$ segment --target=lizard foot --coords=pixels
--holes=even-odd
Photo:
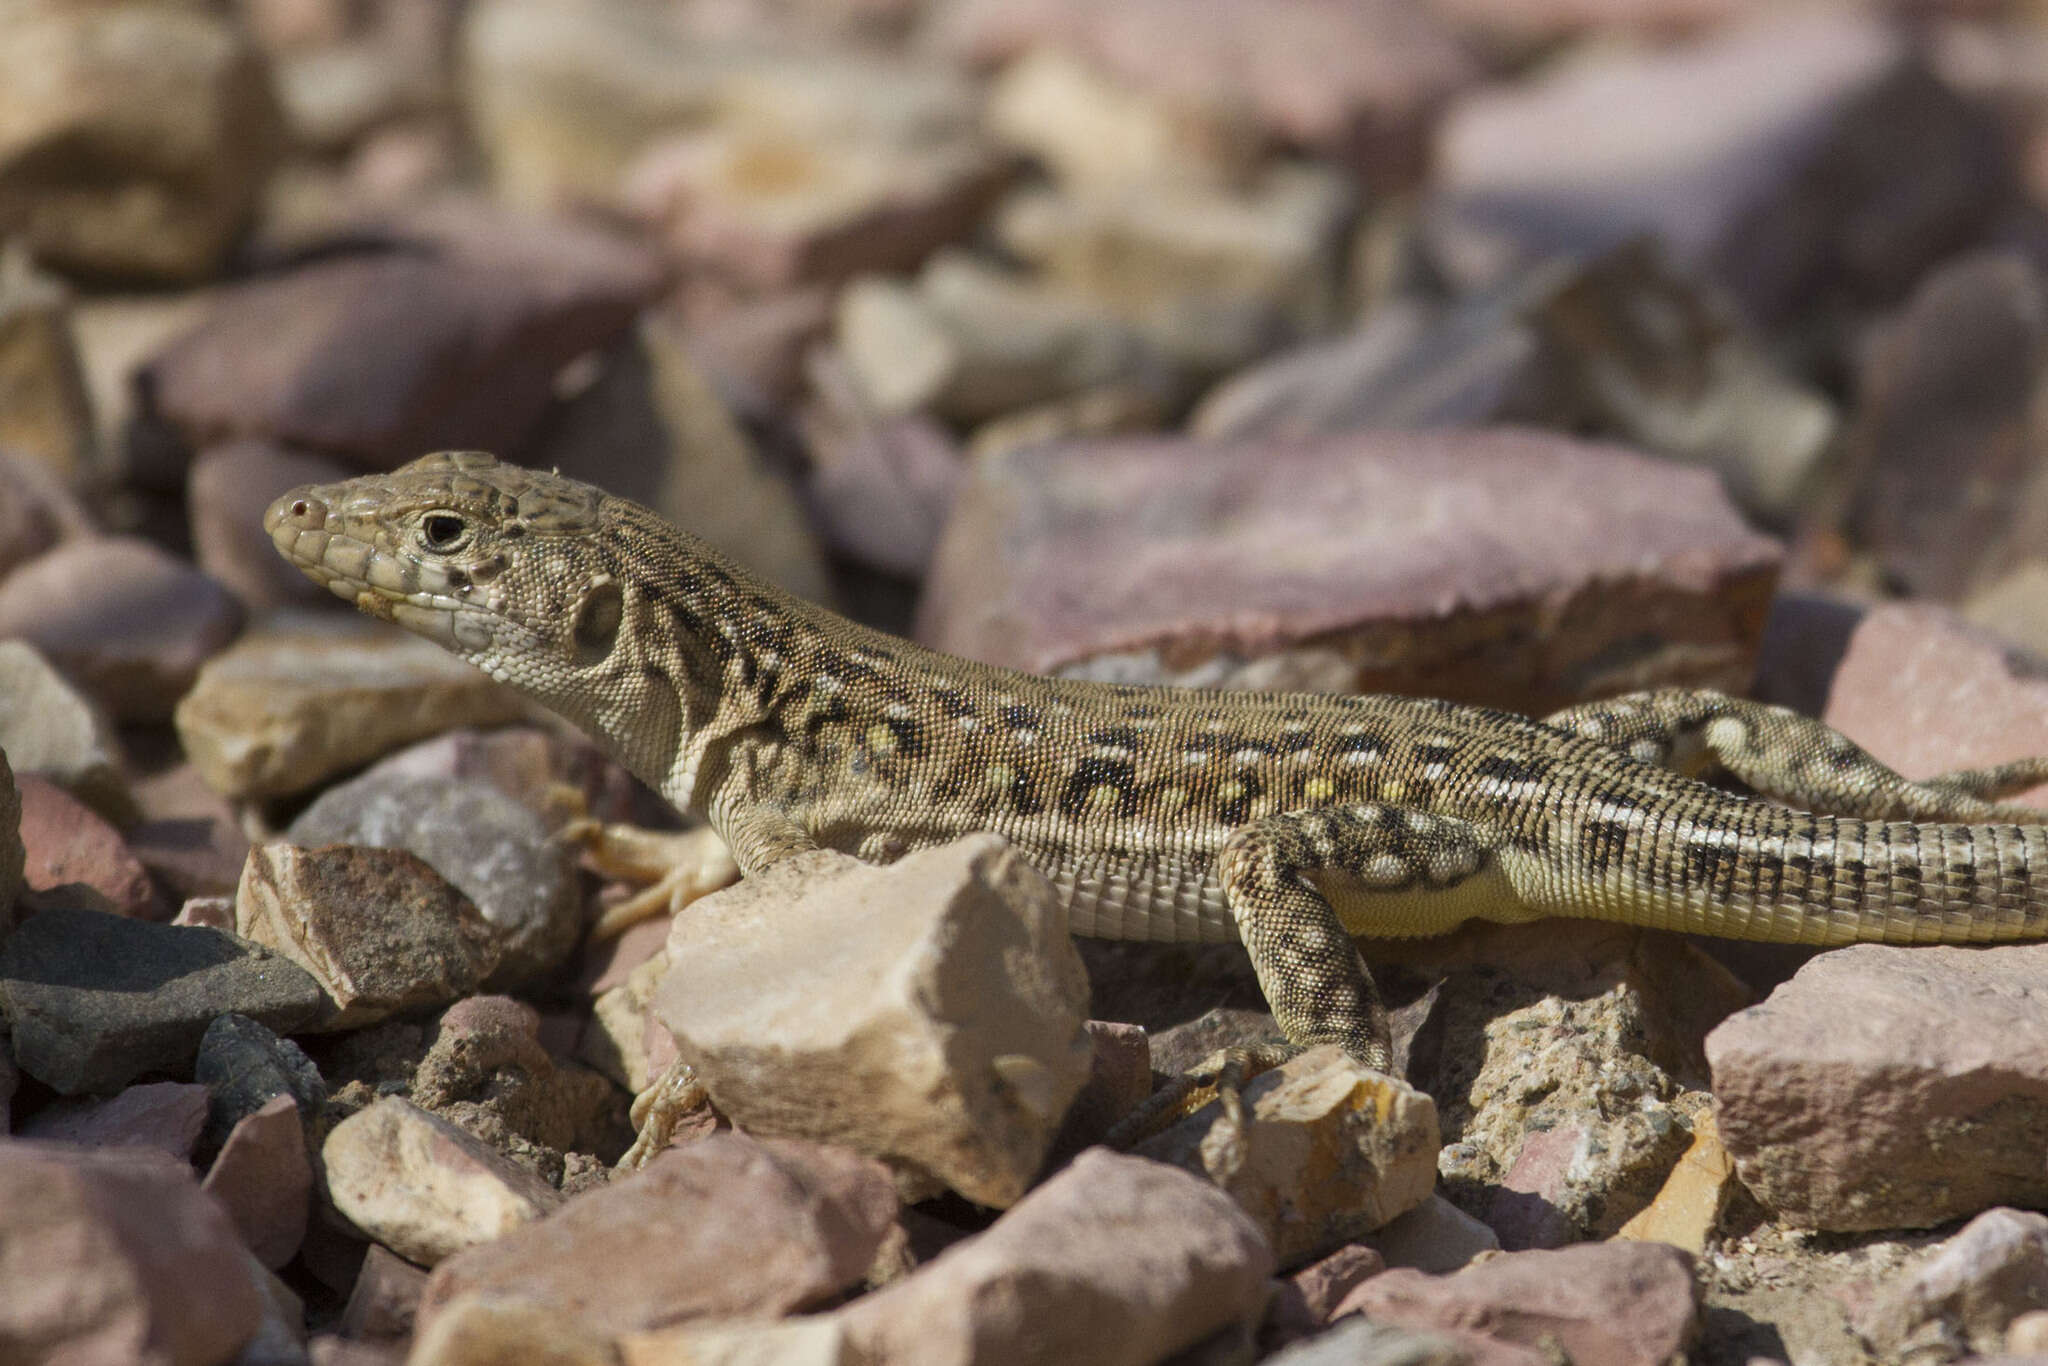
[[[1254,1047],[1235,1047],[1218,1050],[1192,1069],[1177,1076],[1153,1093],[1143,1105],[1115,1125],[1103,1141],[1112,1148],[1125,1151],[1160,1133],[1215,1101],[1223,1112],[1217,1140],[1235,1152],[1235,1160],[1223,1153],[1221,1167],[1211,1163],[1212,1170],[1234,1170],[1240,1165],[1247,1120],[1241,1089],[1255,1077],[1277,1066],[1302,1051],[1292,1044]]]
[[[636,1130],[635,1140],[616,1166],[622,1171],[638,1170],[671,1144],[683,1121],[710,1103],[709,1094],[689,1065],[677,1058],[633,1101],[629,1117]]]
[[[605,824],[585,818],[568,822],[555,838],[581,846],[587,862],[603,877],[640,885],[639,890],[605,910],[591,930],[595,939],[613,938],[635,924],[658,915],[672,915],[690,903],[737,880],[740,872],[728,846],[715,830],[705,826],[681,832],[655,831],[628,824]]]

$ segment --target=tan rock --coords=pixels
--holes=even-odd
[[[1280,1266],[1293,1267],[1394,1219],[1426,1200],[1434,1190],[1439,1139],[1434,1101],[1391,1076],[1366,1069],[1333,1045],[1313,1050],[1256,1079],[1242,1091],[1248,1125],[1242,1134],[1234,1132],[1216,1102],[1136,1150],[1206,1176],[1228,1193],[1265,1232]]]
[[[675,1055],[673,1039],[653,1012],[660,982],[669,969],[666,954],[661,951],[631,970],[624,981],[600,993],[593,1002],[591,1019],[582,1036],[577,1053],[578,1058],[636,1095],[650,1087]],[[658,927],[665,937],[667,926]]]
[[[60,1145],[21,1141],[0,1144],[0,1271],[9,1292],[0,1299],[0,1340],[21,1361],[136,1362],[152,1366],[193,1366],[232,1359],[258,1329],[263,1297],[231,1223],[212,1200],[202,1194],[184,1162],[135,1148],[84,1152]]]
[[[72,326],[70,295],[56,280],[36,272],[26,251],[16,244],[0,250],[0,449],[36,462],[65,481],[77,479],[91,468],[96,445],[92,411]]]
[[[1881,1360],[1898,1361],[1977,1354],[1995,1358],[2009,1351],[2008,1332],[2021,1316],[2048,1308],[2048,1215],[1999,1207],[1980,1214],[1916,1264],[1888,1278],[1887,1283],[1852,1312],[1852,1326],[1867,1348]]]
[[[337,1210],[371,1238],[412,1261],[430,1267],[471,1245],[489,1242],[561,1206],[561,1194],[462,1129],[397,1097],[385,1097],[335,1126],[321,1147],[328,1192]]]
[[[1720,1131],[1744,1185],[1767,1209],[1794,1226],[1838,1230],[1927,1227],[2000,1203],[2035,1204],[2048,1200],[2048,1176],[2030,1156],[2048,1108],[2043,1023],[2030,1005],[2048,971],[2048,945],[2018,945],[1990,948],[1858,946],[1822,953],[1761,1004],[1732,1016],[1707,1038]]]
[[[1720,1140],[1711,1109],[1694,1116],[1692,1142],[1650,1204],[1635,1214],[1613,1235],[1619,1239],[1664,1242],[1696,1255],[1702,1255],[1735,1188],[1735,1165]]]
[[[455,1000],[473,991],[498,961],[497,937],[471,901],[418,857],[404,850],[333,844],[312,850],[272,843],[252,848],[236,898],[236,933],[275,950],[309,971],[340,1009],[324,1023],[328,1029],[357,1028],[403,1010]]]
[[[256,51],[231,22],[203,6],[133,3],[81,6],[41,1],[16,8],[0,63],[0,233],[20,237],[42,260],[75,274],[169,282],[195,280],[213,272],[245,222],[281,142],[281,120]]]
[[[272,796],[298,792],[408,742],[458,726],[494,724],[524,715],[517,696],[430,642],[366,621],[294,614],[272,618],[204,666],[192,690],[180,701],[174,718],[187,755],[217,791],[232,797]]]
[[[798,855],[698,903],[675,920],[667,948],[670,967],[656,998],[660,1015],[721,1111],[744,1129],[838,1142],[889,1161],[914,1182],[938,1181],[979,1202],[1000,1207],[1016,1202],[1035,1175],[1067,1106],[1087,1078],[1090,1052],[1082,1025],[1087,983],[1051,886],[999,837],[981,834],[877,868],[829,851]],[[798,925],[834,925],[831,957],[821,962],[809,935],[790,933]]]
[[[115,733],[104,713],[66,681],[33,645],[20,641],[0,641],[0,747],[15,774],[41,773],[66,788],[114,824],[122,825],[135,816],[134,802],[122,771],[122,758]]]
[[[1500,1240],[1488,1225],[1470,1216],[1439,1195],[1433,1196],[1359,1241],[1379,1254],[1388,1267],[1407,1267],[1433,1274],[1458,1271],[1483,1253],[1500,1250]]]
[[[1362,432],[1310,442],[1211,443],[1182,439],[1104,441],[1019,451],[978,466],[958,497],[919,606],[917,637],[944,650],[1032,671],[1128,682],[1436,695],[1541,714],[1579,699],[1657,685],[1744,687],[1778,563],[1775,545],[1747,529],[1710,474],[1671,467],[1620,449],[1517,428],[1482,431]]]
[[[661,1154],[644,1170],[574,1198],[549,1218],[447,1259],[436,1268],[418,1310],[421,1332],[432,1332],[441,1317],[473,1302],[530,1307],[597,1338],[705,1319],[767,1320],[820,1305],[859,1283],[896,1218],[897,1203],[890,1176],[882,1165],[838,1148],[724,1132]]]

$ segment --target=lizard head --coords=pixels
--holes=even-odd
[[[309,577],[367,613],[406,627],[525,691],[545,696],[608,653],[620,626],[623,592],[604,559],[601,491],[573,480],[502,463],[482,452],[445,452],[423,457],[393,472],[292,489],[269,506],[263,524],[280,553]]]

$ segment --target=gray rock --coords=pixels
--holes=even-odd
[[[206,664],[191,691],[179,703],[173,718],[186,754],[217,793],[236,798],[276,796],[300,791],[412,741],[453,728],[509,721],[525,714],[517,695],[430,642],[368,619],[281,612]]]
[[[422,860],[407,851],[335,844],[307,850],[276,842],[252,849],[236,898],[236,927],[242,937],[273,949],[311,973],[338,1009],[320,1025],[326,1030],[354,1028],[409,1009],[454,1001],[474,990],[498,963],[498,938],[470,900]]]
[[[2008,1328],[2020,1315],[2048,1310],[2048,1215],[1999,1207],[1979,1215],[1914,1266],[1894,1276],[1851,1315],[1854,1329],[1873,1353],[1885,1361],[1954,1360],[1975,1354],[1995,1357],[2008,1350]]]
[[[1007,1207],[1030,1187],[1067,1106],[1087,1079],[1091,1052],[1083,1026],[1087,981],[1051,887],[1005,840],[980,834],[878,868],[828,850],[797,855],[695,904],[673,922],[656,1010],[721,1111],[750,1131],[835,1141],[889,1162],[927,1190],[934,1179],[981,1203]],[[813,935],[793,927],[832,925],[832,954],[820,960]]]
[[[0,949],[0,1002],[12,1027],[15,1056],[22,1070],[62,1094],[109,1093],[148,1071],[187,1073],[210,1022],[223,1013],[238,1011],[276,1030],[290,1032],[319,1020],[331,1006],[312,976],[269,950],[215,930],[157,925],[96,912],[49,907],[24,921]]]
[[[203,1149],[217,1152],[237,1123],[282,1094],[292,1097],[302,1115],[316,1114],[327,1097],[327,1086],[319,1070],[299,1045],[259,1021],[231,1011],[212,1020],[202,1035],[193,1068],[194,1079],[207,1087],[210,1099],[206,1127],[200,1138]]]
[[[493,981],[509,982],[527,979],[555,965],[566,955],[581,927],[580,891],[572,847],[551,837],[553,833],[534,813],[484,780],[431,777],[415,778],[375,770],[327,790],[288,826],[285,838],[303,847],[344,844],[409,850],[469,897],[499,941],[500,955]]]
[[[2034,1005],[2048,980],[2048,944],[1984,948],[1857,945],[1817,956],[1761,1004],[1734,1015],[1706,1039],[1721,1133],[1744,1185],[1767,1209],[1794,1226],[1844,1231],[1930,1226],[1995,1205],[2048,1203],[2048,1174],[2038,1160],[2039,1136],[2048,1117],[2048,1032]]]
[[[941,649],[1026,670],[1128,682],[1441,696],[1541,713],[1580,699],[1660,684],[1740,688],[1747,682],[1778,560],[1775,545],[1747,528],[1712,477],[1621,450],[1522,429],[1359,433],[1307,442],[1100,441],[1021,451],[978,464],[957,500],[918,609],[918,638]]]
[[[0,641],[0,747],[15,774],[40,773],[61,785],[118,826],[135,815],[134,803],[122,772],[122,759],[115,733],[105,714],[64,679],[32,645],[22,641]]]

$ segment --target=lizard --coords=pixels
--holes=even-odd
[[[747,875],[800,851],[827,847],[880,863],[976,831],[1006,835],[1053,884],[1076,935],[1169,942],[1241,942],[1291,1051],[1330,1042],[1380,1071],[1392,1064],[1388,1019],[1355,939],[1444,933],[1469,918],[1583,917],[1720,936],[1812,944],[1990,942],[2048,937],[2048,830],[2042,813],[1999,800],[2048,780],[2048,757],[1909,781],[1818,719],[1719,692],[1669,687],[1572,707],[1543,719],[1413,696],[1227,692],[1043,677],[936,652],[788,594],[647,509],[558,474],[528,470],[479,452],[440,452],[393,471],[288,491],[266,509],[265,529],[286,560],[360,610],[423,635],[572,722],[681,811],[705,817]]]

